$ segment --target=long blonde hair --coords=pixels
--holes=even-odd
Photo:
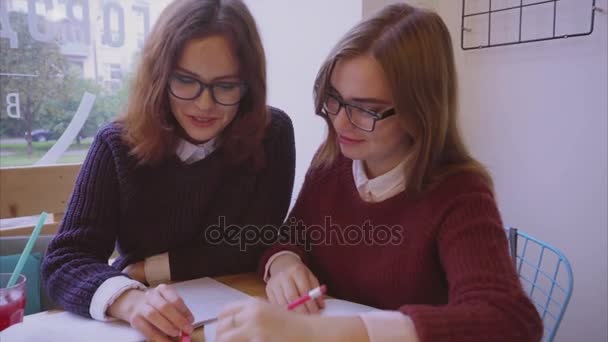
[[[350,30],[336,45],[319,70],[314,86],[314,97],[316,112],[320,113],[327,95],[332,71],[337,61],[367,54],[376,59],[383,69],[389,84],[397,112],[408,128],[407,134],[413,143],[408,153],[409,157],[406,169],[406,190],[413,193],[422,192],[451,174],[462,171],[470,171],[481,175],[491,189],[492,185],[491,179],[484,167],[471,156],[463,142],[457,124],[457,77],[450,34],[445,24],[438,14],[405,4],[394,4],[386,7],[372,17],[363,21]],[[332,164],[340,152],[336,139],[336,133],[330,121],[326,118],[329,133],[312,162],[312,168],[325,168]]]

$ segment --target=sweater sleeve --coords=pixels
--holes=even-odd
[[[264,140],[265,152],[265,166],[256,177],[256,181],[252,199],[246,204],[241,220],[246,226],[242,227],[236,244],[226,243],[196,245],[173,249],[169,251],[169,260],[172,280],[182,280],[205,276],[213,276],[255,271],[260,256],[269,240],[273,240],[288,211],[292,194],[295,169],[295,147],[293,126],[288,116],[284,112],[272,108],[272,118]]]
[[[437,244],[440,261],[444,269],[449,287],[448,304],[441,306],[417,305],[404,305],[399,310],[411,317],[421,341],[450,341],[454,340],[481,341],[539,341],[542,335],[542,322],[535,308],[523,291],[507,250],[507,241],[493,196],[488,191],[457,196],[443,215],[438,234]]]
[[[123,275],[120,271],[108,265],[108,260],[114,248],[119,222],[119,188],[116,170],[111,149],[104,137],[104,128],[95,137],[80,171],[63,220],[58,233],[49,245],[41,270],[44,282],[50,297],[68,311],[90,317],[89,308],[94,294],[100,285],[110,278]]]

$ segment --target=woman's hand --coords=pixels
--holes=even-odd
[[[192,324],[194,317],[175,290],[167,285],[162,284],[154,288],[146,291],[136,290],[129,290],[124,293],[109,307],[108,312],[110,316],[118,318],[127,322],[134,328],[143,333],[147,340],[156,341],[164,341],[168,342],[172,341],[172,337],[178,337],[182,331],[191,334],[193,330]]]
[[[270,270],[271,277],[266,286],[266,293],[270,302],[285,307],[303,295],[307,294],[311,290],[319,286],[319,282],[307,266],[302,263],[299,258],[288,254],[280,256],[271,263]],[[324,303],[322,297],[314,301],[309,301],[304,305],[302,305],[295,309],[296,312],[313,314],[318,313],[320,309],[324,307]]]
[[[147,283],[144,266],[145,264],[144,260],[127,266],[122,270],[122,273],[126,274],[131,278],[140,282],[144,284],[148,284]]]
[[[273,342],[292,341],[297,342],[302,341],[314,341],[318,340],[313,335],[313,330],[309,323],[310,316],[289,312],[282,308],[270,304],[259,299],[252,299],[247,301],[238,303],[231,305],[222,311],[218,316],[219,320],[216,332],[216,342],[238,342],[261,341]]]

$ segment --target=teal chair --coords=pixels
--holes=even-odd
[[[543,321],[544,327],[543,341],[553,341],[570,300],[573,288],[573,276],[572,269],[568,260],[562,252],[550,245],[512,227],[506,227],[506,231],[508,236],[510,253],[523,287],[529,297],[537,309]]]
[[[52,241],[53,235],[41,235],[37,240],[32,250],[32,254],[27,262],[23,272],[28,279],[27,284],[26,314],[32,314],[38,312],[52,309],[57,307],[48,296],[42,285],[42,281],[40,271],[40,266],[48,245]],[[3,272],[12,272],[13,268],[29,237],[23,236],[18,236],[14,237],[0,237],[0,270]]]

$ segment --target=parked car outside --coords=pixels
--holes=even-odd
[[[35,129],[34,131],[33,129],[31,133],[32,137],[32,141],[39,142],[44,142],[53,139],[53,132],[49,130],[45,129]],[[27,140],[27,134],[26,132],[25,137]]]

